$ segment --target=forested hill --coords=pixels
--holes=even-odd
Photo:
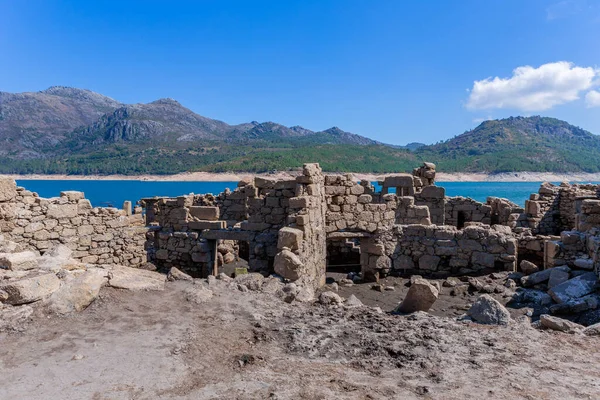
[[[237,171],[260,172],[296,168],[304,162],[319,162],[326,171],[383,172],[408,171],[424,160],[438,163],[439,170],[450,172],[510,172],[515,171],[600,172],[600,137],[556,119],[541,117],[518,117],[484,122],[476,128],[441,143],[429,146],[413,142],[405,146],[391,146],[335,127],[317,132],[298,126],[288,127],[272,122],[251,122],[233,125],[198,115],[172,99],[161,99],[145,104],[125,104],[91,91],[65,87],[53,87],[44,91],[27,93],[0,93],[0,173],[89,174],[170,174],[188,171]]]
[[[552,118],[535,116],[533,117],[513,117],[505,119],[485,121],[476,128],[439,144],[418,148],[415,153],[421,158],[436,160],[443,171],[492,172],[535,171],[562,172],[600,172],[600,137],[566,122]]]

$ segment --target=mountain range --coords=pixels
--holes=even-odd
[[[201,170],[214,172],[233,171],[261,172],[294,168],[304,162],[320,162],[326,171],[393,172],[408,170],[421,161],[427,160],[437,163],[440,169],[449,172],[496,172],[529,171],[567,172],[600,172],[600,137],[560,120],[544,117],[515,117],[484,122],[476,128],[441,143],[428,146],[421,143],[411,143],[405,146],[388,145],[335,127],[317,132],[298,126],[288,127],[272,122],[251,122],[235,125],[200,116],[172,99],[161,99],[145,104],[125,104],[88,90],[56,86],[39,92],[17,93],[0,92],[0,156],[4,159],[0,166],[0,173],[137,174],[145,173],[164,174]]]

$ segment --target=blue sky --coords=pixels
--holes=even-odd
[[[416,141],[431,143],[462,133],[485,119],[519,115],[542,115],[558,117],[600,135],[600,1],[584,0],[542,1],[537,0],[425,1],[376,0],[230,1],[102,1],[0,0],[0,91],[17,92],[42,90],[55,84],[91,89],[126,103],[147,102],[163,97],[172,97],[199,114],[231,123],[272,121],[320,130],[335,126],[388,143],[401,144]]]

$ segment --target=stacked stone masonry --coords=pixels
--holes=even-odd
[[[84,263],[95,264],[117,264],[137,267],[148,262],[146,236],[147,230],[140,215],[127,215],[126,211],[113,208],[92,207],[82,192],[65,191],[57,198],[41,198],[37,194],[16,186],[14,180],[0,179],[0,229],[5,238],[17,243],[23,248],[43,253],[60,243],[68,247],[73,251],[72,257]]]
[[[484,270],[516,270],[520,260],[529,260],[547,268],[563,265],[582,265],[586,268],[598,270],[600,214],[599,185],[542,184],[538,193],[532,194],[523,208],[505,199],[489,197],[485,203],[462,197],[446,197],[444,189],[435,185],[435,164],[427,163],[409,173],[388,176],[378,182],[382,188],[378,193],[369,181],[357,181],[350,174],[325,175],[318,164],[306,164],[296,177],[282,180],[258,177],[241,181],[233,191],[228,189],[219,194],[192,194],[171,198],[147,198],[140,201],[146,213],[143,221],[138,206],[132,214],[131,203],[126,203],[123,211],[112,208],[95,208],[78,192],[63,192],[59,198],[43,199],[5,179],[0,181],[0,228],[6,237],[28,249],[44,252],[59,242],[74,250],[74,257],[84,262],[99,264],[115,263],[138,267],[149,261],[159,268],[177,267],[197,277],[217,273],[222,265],[246,259],[250,270],[265,273],[276,273],[287,279],[317,287],[324,284],[328,257],[339,261],[344,254],[359,261],[363,279],[375,280],[387,274],[416,274],[436,276],[477,274]]]

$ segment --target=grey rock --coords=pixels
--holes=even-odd
[[[539,267],[535,264],[531,262],[526,260],[522,260],[520,264],[521,271],[526,275],[530,275],[531,274],[539,271]]]
[[[421,278],[422,279],[416,279],[412,284],[403,302],[396,308],[395,312],[410,313],[418,311],[428,311],[438,298],[439,293],[437,289],[426,280]]]
[[[566,281],[569,280],[569,273],[559,269],[553,268],[552,270],[551,268],[551,273],[548,282],[548,288],[550,289],[561,284]]]
[[[351,308],[362,307],[363,305],[363,303],[353,294],[349,296],[344,303],[344,306]]]
[[[595,323],[597,324],[591,325],[583,329],[583,334],[587,335],[588,336],[600,336],[600,323]]]
[[[342,304],[343,300],[339,295],[335,293],[330,291],[325,291],[327,292],[322,292],[319,297],[319,302],[324,305],[335,305]]]
[[[540,323],[542,327],[553,330],[570,333],[575,333],[583,330],[583,326],[573,322],[557,317],[544,314],[540,316]]]
[[[28,277],[17,281],[10,282],[0,286],[0,290],[6,292],[7,296],[5,303],[15,305],[30,303],[37,301],[49,296],[60,288],[60,279],[53,273],[47,273],[32,277]]]
[[[477,322],[485,324],[506,325],[511,321],[510,314],[506,308],[496,300],[489,295],[485,294],[480,296],[467,312],[467,315]]]
[[[556,303],[563,303],[573,299],[582,297],[594,291],[598,278],[594,272],[589,272],[569,280],[550,289],[549,293]]]
[[[172,267],[167,275],[167,279],[170,281],[182,280],[189,281],[193,281],[193,278],[189,275],[183,272],[177,268],[176,267]]]

